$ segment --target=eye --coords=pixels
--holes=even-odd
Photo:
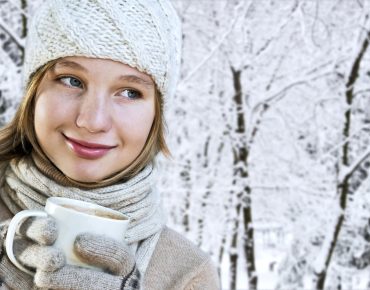
[[[60,82],[61,82],[65,85],[69,87],[78,88],[82,88],[83,86],[82,82],[78,79],[74,77],[68,76],[64,77],[59,78]]]
[[[133,100],[138,99],[142,97],[142,94],[139,92],[135,90],[129,89],[125,89],[121,91],[120,96],[122,96],[128,99]]]

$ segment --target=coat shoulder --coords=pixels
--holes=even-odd
[[[203,251],[192,242],[186,238],[186,237],[172,229],[165,227],[161,235],[160,239],[158,243],[158,247],[165,251],[169,256],[173,255],[175,258],[180,256],[190,262],[191,265],[200,264],[209,259],[209,255]]]
[[[219,282],[217,271],[209,255],[197,247],[197,246],[182,235],[175,231],[166,227],[162,232],[147,269],[144,280],[144,284],[149,286],[144,289],[164,289],[166,290],[199,289],[188,285],[197,284],[205,285],[209,283],[210,287],[203,288],[215,290]]]

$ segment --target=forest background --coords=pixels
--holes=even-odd
[[[167,102],[168,139],[173,159],[159,158],[159,183],[168,215],[168,223],[211,255],[220,272],[223,289],[237,290],[257,289],[370,289],[370,180],[368,173],[370,166],[370,18],[370,0],[172,0],[183,22],[183,52],[181,77],[176,96]],[[43,0],[0,0],[0,126],[6,124],[14,114],[21,97],[21,77],[25,41],[29,19]]]

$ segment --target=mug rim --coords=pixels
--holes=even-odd
[[[50,206],[56,206],[61,207],[65,210],[75,214],[79,214],[95,218],[113,221],[120,222],[125,222],[129,221],[129,217],[125,214],[113,209],[109,208],[90,202],[70,198],[62,197],[49,197],[46,202],[45,209]],[[115,219],[97,215],[94,215],[83,212],[76,210],[63,206],[64,205],[73,205],[81,207],[85,207],[87,209],[95,210],[99,210],[116,215],[123,219]]]

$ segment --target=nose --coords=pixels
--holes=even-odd
[[[109,112],[109,103],[104,92],[98,92],[88,92],[82,96],[80,96],[81,100],[77,117],[76,122],[77,127],[86,129],[88,132],[93,133],[108,132],[112,125],[111,116],[111,112]]]

